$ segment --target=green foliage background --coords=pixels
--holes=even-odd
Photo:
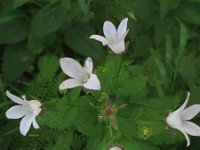
[[[165,121],[167,114],[182,104],[186,96],[186,90],[191,92],[190,104],[200,103],[200,0],[5,0],[1,0],[0,5],[0,60],[1,64],[0,81],[0,150],[38,150],[42,149],[53,150],[107,150],[110,145],[120,145],[126,150],[198,150],[200,145],[200,138],[191,136],[191,146],[186,149],[186,142],[182,134],[177,131],[167,128]],[[66,77],[59,67],[59,57],[72,57],[82,63],[89,56],[93,58],[95,66],[95,72],[101,81],[102,91],[87,92],[80,88],[59,92],[58,86]],[[31,130],[25,138],[19,132],[19,120],[8,120],[5,116],[6,110],[14,104],[5,95],[6,89],[17,95],[26,94],[28,98],[40,100],[43,104],[43,111],[37,119],[40,126],[39,130]],[[117,26],[121,19],[129,17],[128,25],[129,31],[126,41],[127,51],[121,56],[116,56],[111,54],[108,48],[89,38],[90,34],[102,34],[102,27],[105,20],[110,20]],[[105,111],[109,107],[115,110],[113,114],[107,115]],[[200,121],[199,114],[194,120],[198,125]]]

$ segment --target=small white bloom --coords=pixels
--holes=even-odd
[[[120,147],[116,146],[109,148],[109,150],[122,150]]]
[[[80,86],[82,86],[87,89],[98,90],[100,90],[100,84],[99,80],[96,75],[92,73],[93,67],[93,62],[91,58],[89,57],[87,58],[85,62],[84,67],[81,66],[80,63],[75,60],[71,58],[66,57],[60,59],[60,64],[62,69],[64,73],[70,77],[72,78],[70,79],[68,79],[62,82],[59,87],[60,90],[72,88]]]
[[[105,37],[98,35],[92,35],[91,34],[90,39],[94,39],[101,42],[104,45],[102,46],[108,45],[115,54],[119,54],[125,51],[125,43],[124,41],[126,36],[128,32],[127,27],[128,18],[124,18],[121,22],[117,30],[116,29],[112,22],[108,21],[105,21],[103,26],[103,30]]]
[[[171,113],[169,113],[168,117],[166,119],[167,124],[171,127],[175,129],[177,129],[181,131],[184,135],[187,141],[187,146],[191,145],[190,144],[190,140],[188,134],[194,136],[200,136],[200,127],[189,120],[190,120],[196,116],[200,111],[200,104],[196,104],[191,106],[187,108],[185,108],[189,100],[190,93],[188,91],[187,96],[187,97],[185,101],[181,107],[175,111]]]
[[[31,124],[33,124],[33,127],[38,130],[39,126],[36,121],[36,116],[40,113],[42,109],[40,108],[42,104],[38,101],[37,100],[33,100],[27,101],[25,95],[22,96],[22,98],[16,96],[12,94],[8,91],[6,91],[6,95],[14,102],[18,104],[20,105],[17,105],[11,107],[11,108],[7,110],[6,115],[7,118],[12,119],[17,119],[22,118],[21,122],[20,123],[20,131],[22,135],[26,136],[30,128]]]

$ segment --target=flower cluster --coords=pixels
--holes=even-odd
[[[67,79],[60,84],[59,88],[60,90],[69,89],[81,86],[88,90],[100,90],[101,86],[100,81],[96,74],[93,73],[93,68],[94,68],[92,59],[89,56],[86,60],[83,66],[73,58],[65,57],[60,59],[60,65],[62,70],[66,75],[70,77],[70,79]],[[41,108],[42,104],[37,100],[32,100],[28,101],[25,96],[19,97],[16,96],[7,91],[6,94],[13,102],[17,103],[17,105],[13,106],[9,109],[8,109],[6,113],[6,117],[10,119],[17,119],[22,118],[20,125],[20,131],[22,135],[26,136],[32,124],[35,129],[39,129],[39,125],[37,123],[36,118],[40,113],[42,109]],[[166,119],[166,123],[172,128],[179,130],[183,133],[187,141],[187,146],[191,145],[188,135],[196,136],[200,136],[200,127],[190,121],[193,118],[200,112],[200,104],[193,105],[187,108],[185,108],[189,100],[190,93],[188,92],[187,98],[182,106],[174,112],[170,113]],[[127,28],[128,18],[124,18],[121,22],[117,29],[115,27],[112,22],[106,20],[103,26],[103,32],[105,37],[98,35],[91,35],[89,39],[94,39],[102,43],[104,47],[106,44],[111,49],[114,54],[122,54],[125,50],[125,38],[129,30]],[[113,108],[111,106],[106,107],[105,116],[112,116]],[[121,147],[115,146],[110,148],[110,150],[121,150]],[[106,113],[109,112],[109,114]]]

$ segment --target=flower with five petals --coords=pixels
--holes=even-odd
[[[23,94],[22,98],[16,96],[12,94],[8,91],[6,91],[6,95],[14,102],[18,104],[18,105],[13,106],[9,109],[8,109],[6,113],[6,117],[10,119],[17,119],[22,118],[21,122],[20,123],[20,131],[22,135],[26,136],[31,126],[32,123],[34,125],[32,126],[36,129],[40,128],[36,121],[36,116],[38,116],[42,109],[40,108],[42,105],[39,101],[35,100],[29,100],[31,101],[26,100],[25,94],[24,96]]]
[[[190,140],[188,134],[194,136],[200,136],[200,127],[194,123],[190,121],[189,120],[193,119],[200,111],[200,104],[196,104],[191,106],[187,108],[185,108],[189,100],[190,93],[188,91],[187,96],[187,97],[185,101],[181,107],[175,111],[171,113],[169,113],[168,117],[166,119],[167,124],[171,127],[180,131],[183,133],[187,141],[187,146],[191,145],[190,144]]]
[[[102,46],[108,45],[112,51],[116,54],[119,54],[125,51],[125,43],[124,41],[126,36],[128,32],[127,27],[128,18],[124,18],[121,22],[117,30],[111,21],[105,21],[103,26],[103,30],[105,37],[98,35],[92,35],[91,34],[90,39],[94,39],[102,43],[104,45]]]
[[[80,63],[75,60],[71,58],[66,57],[60,59],[60,64],[61,68],[65,74],[72,78],[70,79],[68,79],[62,82],[59,87],[60,90],[73,88],[75,87],[82,86],[87,89],[94,90],[100,90],[101,86],[100,87],[100,82],[96,75],[92,73],[93,69],[93,62],[91,58],[89,57],[87,58],[85,62],[84,67],[81,66]]]

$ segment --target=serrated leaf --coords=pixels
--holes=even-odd
[[[65,17],[65,11],[62,7],[56,6],[58,7],[54,7],[46,6],[48,7],[43,7],[34,17],[31,24],[31,30],[33,34],[37,37],[41,37],[46,35],[50,33],[52,33],[59,29],[62,25],[64,21]]]
[[[13,81],[14,80],[22,74],[29,66],[33,62],[33,58],[26,48],[25,48],[20,45],[14,45],[7,47],[7,48],[4,54],[3,59],[2,71],[3,73],[2,75],[3,79],[9,82]]]
[[[61,129],[65,129],[71,126],[72,126],[73,122],[76,118],[78,114],[78,111],[76,107],[69,105],[68,104],[69,99],[64,98],[62,99],[55,99],[50,101],[48,109],[44,109],[44,115],[41,119],[40,117],[41,124],[45,125],[51,128]],[[53,119],[52,116],[55,116]]]
[[[25,17],[16,17],[18,18],[13,18],[6,21],[6,23],[4,20],[4,22],[0,24],[0,43],[1,43],[5,44],[4,43],[8,44],[17,43],[24,40],[27,36],[29,32],[29,22],[27,18]]]
[[[59,67],[59,61],[57,57],[53,55],[45,55],[39,59],[38,64],[39,72],[35,77],[28,88],[26,93],[30,96],[35,97],[42,100],[43,101],[49,101],[50,98],[57,97],[58,95],[58,88],[59,84],[63,78],[57,78],[56,73]]]
[[[98,114],[96,110],[90,105],[90,101],[91,102],[93,98],[88,96],[84,96],[80,98],[79,98],[77,103],[79,104],[79,110],[78,108],[79,113],[77,114],[79,114],[76,118],[75,123],[74,121],[74,126],[76,127],[78,131],[86,135],[88,135],[92,136],[97,134],[100,135],[102,134],[104,130],[104,126],[98,120]]]
[[[55,145],[50,145],[52,146],[46,149],[48,150],[71,150],[71,145],[73,138],[72,137],[72,133],[66,133],[66,134],[59,137],[56,141]]]

